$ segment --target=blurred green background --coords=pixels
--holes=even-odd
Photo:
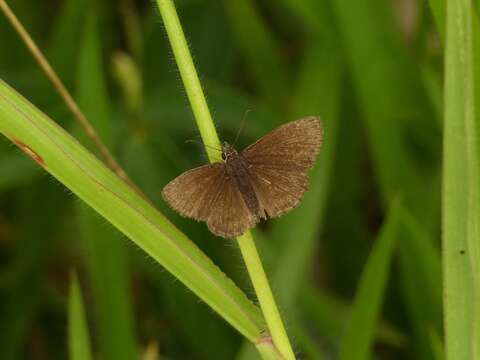
[[[325,144],[311,178],[311,188],[299,208],[277,220],[262,224],[253,232],[286,325],[300,359],[354,359],[346,345],[371,332],[371,359],[441,359],[442,324],[439,256],[443,31],[441,8],[418,0],[177,0],[177,8],[221,138],[233,142],[243,118],[247,118],[239,142],[240,149],[280,124],[308,115],[319,115],[325,123]],[[7,141],[0,141],[0,359],[67,359],[67,306],[70,269],[77,269],[83,294],[93,349],[97,359],[257,359],[257,355],[245,346],[243,338],[183,286]],[[202,146],[185,140],[201,141],[158,11],[151,0],[56,0],[42,1],[14,0],[10,5],[43,51],[102,138],[131,177],[161,211],[207,253],[209,257],[253,299],[254,294],[235,243],[212,236],[204,225],[180,217],[168,208],[159,195],[163,186],[183,171],[208,162]],[[3,14],[0,18],[0,77],[96,152]]]

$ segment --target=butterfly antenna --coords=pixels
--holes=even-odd
[[[239,138],[241,133],[242,133],[246,120],[248,113],[252,112],[251,111],[251,109],[247,109],[244,114],[241,124],[234,141],[232,146],[234,147]]]
[[[190,139],[188,140],[186,140],[185,143],[194,143],[198,144],[202,146],[208,147],[208,148],[216,150],[221,152],[222,150],[212,146],[205,144],[204,145],[201,141]]]

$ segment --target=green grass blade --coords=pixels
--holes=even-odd
[[[63,3],[62,8],[53,27],[50,45],[48,51],[48,57],[52,66],[65,84],[69,87],[72,83],[75,75],[72,71],[72,65],[78,57],[78,44],[82,30],[82,24],[85,17],[85,13],[84,9],[89,6],[90,0],[68,0]]]
[[[370,350],[376,331],[377,321],[380,315],[382,302],[389,274],[389,268],[393,256],[397,236],[397,232],[399,220],[398,205],[393,205],[385,223],[382,228],[375,245],[368,259],[361,277],[350,319],[341,343],[339,359],[344,360],[365,360],[369,358]]]
[[[437,28],[442,40],[444,41],[445,39],[446,12],[446,0],[429,0],[429,2],[435,22],[436,22]]]
[[[128,259],[124,241],[118,233],[107,227],[99,216],[82,204],[78,204],[77,209],[80,237],[85,248],[86,259],[93,290],[96,320],[98,331],[100,351],[104,359],[139,359],[134,330],[133,309],[130,301]],[[107,92],[101,52],[100,34],[95,17],[89,17],[85,23],[83,37],[80,49],[77,83],[79,104],[87,118],[92,119],[92,124],[99,132],[100,138],[108,140],[107,144],[111,145],[113,141],[113,136],[112,132],[113,124]]]
[[[102,46],[96,16],[90,16],[85,20],[79,48],[76,89],[76,100],[92,123],[95,130],[107,147],[113,147],[113,124],[111,118],[109,101],[108,100],[107,86],[103,66],[103,62],[101,50]],[[76,136],[92,149],[98,150],[92,145],[90,145],[91,141],[78,123],[76,123],[78,136]]]
[[[328,358],[318,347],[317,341],[302,327],[294,327],[294,334],[301,348],[305,358],[312,360],[323,360]]]
[[[310,174],[310,188],[301,206],[293,212],[275,221],[272,237],[281,241],[284,246],[277,261],[277,268],[274,281],[278,289],[277,294],[283,307],[287,310],[293,305],[300,286],[310,264],[317,245],[318,235],[323,221],[334,160],[339,116],[340,97],[342,73],[343,66],[339,58],[337,48],[331,43],[321,42],[317,39],[312,44],[305,55],[305,59],[294,96],[293,113],[292,119],[310,114],[320,115],[325,128],[325,140],[315,167]]]
[[[301,25],[305,27],[309,30],[316,33],[320,33],[324,29],[325,25],[324,19],[324,15],[319,8],[325,4],[314,0],[281,0],[280,2],[281,6],[283,6],[291,13],[301,21]]]
[[[346,324],[350,317],[351,310],[351,306],[343,301],[332,295],[309,286],[305,286],[302,290],[300,300],[304,316],[312,322],[312,327],[318,330],[318,333],[322,335],[329,342],[334,342],[339,339],[345,328]],[[375,337],[378,341],[393,347],[405,348],[408,342],[407,336],[388,323],[383,322],[379,324]]]
[[[132,190],[86,150],[74,139],[5,83],[0,81],[0,130],[6,137],[20,145],[27,153],[41,163],[43,167],[67,187],[104,217],[181,281],[246,337],[253,341],[260,336],[263,325],[263,319],[259,311],[235,285],[182,233],[169,222],[166,218]]]
[[[473,12],[471,1],[457,1],[447,0],[445,66],[444,148],[443,189],[443,258],[446,359],[480,359],[479,318],[480,314],[479,307],[480,286],[478,274],[480,270],[479,231],[480,224],[478,162],[478,132],[474,93],[474,75],[478,68],[474,69],[472,22]]]
[[[54,251],[51,239],[58,234],[58,224],[51,219],[60,219],[65,212],[65,198],[58,195],[56,187],[51,184],[45,179],[41,179],[18,193],[18,204],[15,213],[15,221],[14,225],[18,232],[15,237],[15,245],[12,258],[6,269],[7,281],[1,286],[0,316],[3,320],[0,325],[0,359],[5,360],[15,360],[21,358],[24,351],[32,329],[36,324],[35,320],[41,314],[45,280],[48,270],[47,265]],[[40,214],[37,208],[32,206],[32,202],[36,204],[42,204],[48,202],[49,206],[44,208]]]
[[[227,14],[236,40],[239,48],[243,54],[249,70],[253,79],[257,86],[259,93],[265,98],[271,101],[276,108],[280,109],[289,92],[288,87],[288,82],[287,71],[282,61],[278,47],[273,35],[267,25],[258,12],[255,1],[250,0],[233,0],[225,2]]]
[[[423,359],[435,359],[435,351],[432,347],[431,332],[441,333],[442,325],[442,302],[441,279],[441,264],[439,251],[433,246],[433,242],[428,233],[405,208],[401,207],[401,243],[399,247],[399,253],[401,277],[401,283],[403,290],[403,294],[414,334],[416,357]]]
[[[68,311],[69,315],[69,348],[70,360],[88,360],[92,359],[90,342],[84,307],[80,287],[77,276],[73,273],[70,280],[69,307]]]
[[[381,0],[362,0],[353,2],[348,0],[336,0],[331,2],[334,8],[339,29],[352,75],[355,88],[364,120],[373,163],[384,206],[395,196],[402,194],[406,204],[422,221],[428,229],[433,231],[438,222],[435,210],[438,206],[439,183],[437,171],[425,171],[421,159],[428,154],[428,164],[438,161],[440,134],[438,123],[434,119],[434,112],[421,82],[420,70],[410,57],[399,35],[388,3]],[[424,150],[412,156],[412,151],[407,140],[421,142]]]
[[[98,330],[99,350],[105,359],[139,359],[134,330],[134,314],[131,303],[128,260],[125,240],[114,230],[108,227],[101,218],[90,209],[82,204],[77,205],[77,217],[79,221],[80,232],[79,236],[83,243],[89,276],[92,286],[95,308],[95,325]]]

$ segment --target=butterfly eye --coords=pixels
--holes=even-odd
[[[226,156],[225,153],[222,152],[221,156],[222,158],[222,160],[226,160]]]

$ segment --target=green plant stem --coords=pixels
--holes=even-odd
[[[172,0],[156,0],[182,78],[197,124],[208,155],[211,162],[218,158],[218,154],[214,148],[220,148],[220,142],[192,59],[174,4]],[[287,359],[295,359],[294,354],[275,302],[265,273],[251,234],[248,232],[238,239],[239,246],[265,318],[273,343],[282,356]],[[260,354],[264,357],[264,351],[259,350]],[[266,344],[262,342],[262,350]]]
[[[218,158],[218,149],[220,149],[220,141],[200,83],[181,25],[172,0],[157,0],[157,2],[167,33],[179,70],[189,100],[204,144],[206,145],[206,151],[211,162]]]
[[[287,359],[296,359],[294,354],[277,307],[263,267],[253,239],[249,231],[237,239],[243,257],[252,282],[269,330],[275,345],[283,356]]]

